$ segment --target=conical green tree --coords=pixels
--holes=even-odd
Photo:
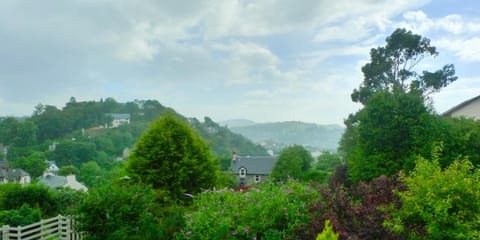
[[[209,147],[199,135],[190,127],[186,121],[180,119],[172,114],[168,114],[154,122],[146,132],[145,131],[136,144],[135,148],[129,159],[127,166],[127,171],[130,177],[142,183],[150,185],[157,190],[162,201],[178,201],[182,202],[187,198],[185,194],[194,194],[199,192],[203,189],[213,187],[215,183],[218,166],[212,158]]]

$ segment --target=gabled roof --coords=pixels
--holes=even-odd
[[[47,165],[47,169],[45,170],[58,171],[59,169],[57,165],[56,165],[54,161],[46,161]]]
[[[16,177],[20,177],[29,176],[29,174],[25,171],[21,169],[10,169],[10,173],[11,175],[9,176]]]
[[[39,183],[42,183],[50,187],[55,188],[59,187],[63,187],[67,182],[66,178],[62,176],[48,175],[47,176],[43,176],[39,177]]]
[[[463,102],[453,107],[442,114],[442,116],[449,116],[454,112],[458,110],[475,101],[480,99],[480,95],[474,97]]]
[[[39,180],[38,182],[52,188],[63,187],[67,187],[71,188],[75,190],[79,190],[88,191],[88,188],[83,184],[77,181],[75,175],[63,176],[49,175],[45,175],[38,178]]]
[[[29,174],[23,170],[21,169],[8,169],[0,168],[0,177],[2,177],[8,180],[9,181],[14,181],[14,179],[20,178],[25,176],[29,176]]]
[[[268,156],[264,157],[255,157],[243,156],[239,156],[234,160],[232,160],[232,169],[234,172],[238,172],[238,170],[242,167],[246,168],[248,176],[249,175],[266,175],[270,174],[277,160],[277,157],[272,157]]]

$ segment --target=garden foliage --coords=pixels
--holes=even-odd
[[[415,170],[409,175],[401,175],[402,181],[407,185],[407,191],[397,193],[401,199],[402,205],[400,209],[393,212],[393,219],[384,224],[394,231],[405,235],[410,239],[480,239],[480,171],[474,168],[470,161],[465,158],[460,158],[456,160],[443,171],[438,161],[438,154],[434,154],[432,161],[423,158],[419,158],[416,164]]]
[[[338,240],[339,235],[337,234],[339,233],[335,233],[333,229],[329,220],[326,220],[325,222],[325,226],[323,231],[317,236],[316,240]]]
[[[194,210],[186,215],[186,224],[184,229],[181,233],[177,235],[177,239],[202,239],[206,240],[213,239],[299,239],[294,230],[303,224],[308,222],[308,206],[312,204],[318,198],[318,194],[315,189],[299,182],[289,181],[281,185],[270,183],[259,184],[258,188],[251,188],[246,192],[238,192],[227,189],[216,191],[208,191],[194,196]]]
[[[69,189],[51,189],[45,186],[33,184],[23,186],[19,184],[6,183],[8,184],[0,184],[0,225],[23,226],[36,222],[42,219],[53,217],[59,214],[66,215],[71,214],[79,201],[84,196],[84,192],[80,191],[76,191]]]
[[[158,235],[160,233],[158,222],[156,218],[158,208],[155,202],[155,196],[154,192],[151,188],[135,184],[125,180],[126,182],[115,183],[109,184],[96,188],[90,190],[80,203],[76,214],[79,225],[79,230],[87,234],[87,239],[160,239]]]
[[[340,185],[335,185],[331,188],[321,184],[318,188],[321,195],[320,201],[310,207],[309,213],[312,217],[310,222],[304,225],[309,229],[298,228],[297,232],[300,239],[314,239],[317,233],[322,232],[325,221],[330,221],[334,229],[339,235],[339,239],[356,239],[360,240],[369,239],[401,239],[383,226],[383,222],[390,217],[388,212],[382,210],[392,205],[395,207],[399,205],[399,198],[393,192],[398,189],[403,189],[402,184],[394,177],[388,178],[384,175],[367,183],[361,183],[347,187]]]

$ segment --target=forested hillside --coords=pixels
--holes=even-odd
[[[266,150],[237,134],[232,133],[226,128],[220,126],[207,117],[203,123],[195,119],[189,119],[177,113],[172,109],[164,106],[155,100],[139,100],[123,103],[117,102],[113,98],[97,101],[88,101],[78,102],[72,97],[61,110],[55,106],[39,104],[35,107],[32,116],[23,118],[5,117],[0,120],[0,142],[7,150],[6,156],[2,153],[1,157],[7,159],[10,166],[24,169],[34,177],[41,175],[46,166],[45,160],[55,161],[58,166],[68,169],[65,173],[79,173],[79,179],[89,185],[93,184],[95,178],[105,176],[121,163],[117,161],[124,159],[142,133],[150,124],[154,120],[168,112],[190,123],[193,128],[197,129],[210,146],[217,159],[223,163],[222,168],[227,168],[231,157],[232,150],[236,149],[243,154],[250,155],[267,155]],[[112,118],[109,113],[131,114],[131,122],[115,128],[111,127]]]

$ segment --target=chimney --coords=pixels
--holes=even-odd
[[[232,153],[232,161],[236,161],[238,157],[236,150],[233,150]]]

